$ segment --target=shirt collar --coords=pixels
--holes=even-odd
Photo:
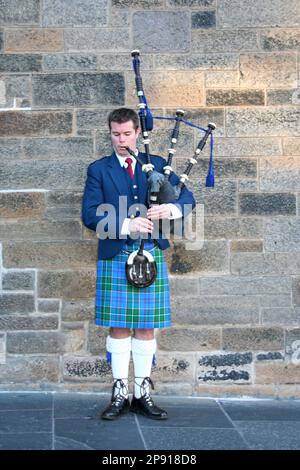
[[[122,167],[124,166],[126,158],[125,158],[121,156],[115,151],[115,153],[118,159],[121,166]],[[136,163],[136,159],[134,157],[130,156],[130,158],[132,159],[132,163],[133,173],[135,168]],[[135,154],[137,157],[138,153],[138,149],[136,149]]]

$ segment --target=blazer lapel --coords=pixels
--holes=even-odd
[[[125,172],[123,166],[122,168],[117,157],[113,151],[113,153],[110,158],[108,165],[108,172],[111,179],[117,191],[120,195],[128,195],[128,185]]]

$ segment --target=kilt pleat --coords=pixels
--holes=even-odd
[[[97,265],[96,292],[96,302],[95,306],[96,316],[95,324],[101,326],[124,328],[161,328],[170,326],[171,322],[170,304],[170,300],[167,265],[165,261],[163,251],[151,242],[145,241],[145,249],[151,252],[156,261],[157,267],[157,277],[155,282],[151,285],[145,288],[137,288],[129,284],[126,278],[125,267],[129,253],[139,248],[140,242],[136,241],[131,245],[127,245],[112,259],[98,260]]]

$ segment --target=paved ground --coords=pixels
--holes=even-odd
[[[137,450],[195,450],[272,449],[283,450],[300,449],[300,400],[238,400],[165,397],[155,397],[156,403],[168,410],[169,420],[160,422],[130,413],[113,422],[99,420],[99,414],[109,401],[109,397],[98,394],[29,392],[20,393],[10,392],[0,392],[0,449],[39,450],[49,449],[56,450]]]

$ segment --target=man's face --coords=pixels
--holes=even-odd
[[[136,144],[137,138],[139,134],[139,129],[134,129],[133,121],[129,121],[124,123],[111,122],[111,133],[110,131],[112,143],[114,149],[120,156],[124,157],[128,157],[128,153],[125,147],[130,147],[134,152],[136,149]]]

